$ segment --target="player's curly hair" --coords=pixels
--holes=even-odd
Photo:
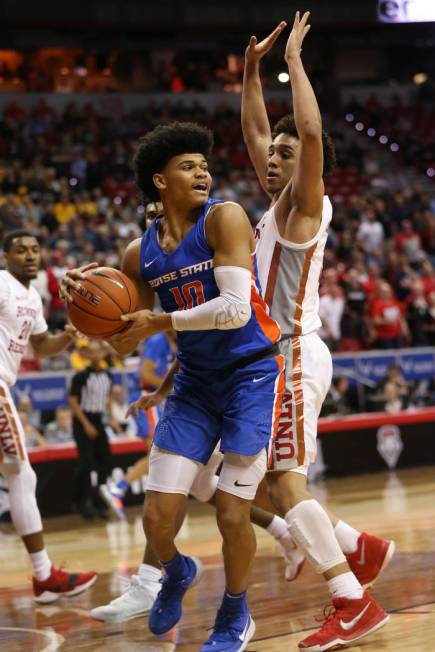
[[[326,176],[332,172],[336,165],[336,157],[334,144],[330,136],[324,131],[322,131],[323,157],[324,157],[323,176]],[[288,114],[280,119],[274,126],[272,130],[272,139],[275,139],[280,133],[284,133],[294,137],[299,138],[294,119],[293,114]]]
[[[172,157],[186,153],[201,153],[206,159],[209,155],[213,145],[213,135],[210,130],[195,123],[185,122],[173,122],[169,124],[158,126],[142,138],[133,160],[133,166],[136,184],[146,199],[153,201],[160,201],[160,194],[153,181],[153,175],[162,171],[162,170]]]

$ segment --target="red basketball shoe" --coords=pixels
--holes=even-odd
[[[346,558],[351,570],[364,588],[368,588],[373,585],[379,575],[387,566],[393,557],[395,550],[395,543],[366,533],[362,532],[358,540],[358,549],[353,553],[346,555]]]
[[[39,603],[49,603],[58,600],[62,595],[69,596],[77,595],[90,587],[96,581],[97,575],[95,572],[76,573],[69,573],[52,566],[50,577],[43,581],[40,581],[33,577],[33,588],[35,601]]]
[[[365,591],[361,599],[333,598],[333,610],[331,614],[326,616],[326,620],[320,630],[304,639],[299,644],[299,648],[308,652],[321,652],[354,642],[382,627],[388,621],[389,616]]]

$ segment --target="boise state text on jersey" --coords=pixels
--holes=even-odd
[[[189,309],[219,296],[219,290],[216,283],[213,270],[213,251],[206,240],[205,229],[205,221],[210,208],[221,200],[209,199],[202,210],[198,220],[180,244],[171,252],[165,252],[159,244],[158,233],[159,218],[155,219],[143,236],[141,245],[140,262],[142,277],[158,294],[164,312]],[[223,330],[184,331],[177,333],[178,355],[181,365],[194,369],[206,370],[223,368],[235,363],[241,358],[269,348],[280,339],[279,325],[268,315],[268,309],[260,294],[255,259],[253,254],[251,293],[251,301],[252,315],[247,325],[239,329]]]

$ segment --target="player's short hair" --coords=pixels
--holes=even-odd
[[[8,253],[13,245],[13,241],[18,238],[27,237],[32,237],[37,239],[35,235],[29,231],[23,229],[21,230],[16,230],[6,233],[3,238],[2,249],[3,247],[4,252]]]
[[[322,139],[324,163],[323,168],[323,176],[326,176],[332,172],[336,165],[336,159],[335,148],[332,139],[326,132],[322,130]],[[296,127],[293,115],[289,114],[280,119],[274,126],[272,130],[272,139],[275,139],[280,133],[284,133],[299,139],[299,136]]]
[[[213,146],[213,135],[211,131],[195,123],[185,122],[173,122],[169,124],[158,126],[141,139],[133,161],[133,166],[136,184],[146,198],[152,201],[160,201],[160,194],[153,181],[153,175],[162,171],[162,170],[172,157],[185,153],[200,153],[207,159]]]

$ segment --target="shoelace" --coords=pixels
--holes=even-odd
[[[337,610],[333,604],[327,604],[323,610],[323,616],[315,617],[316,622],[322,622],[322,625],[321,629],[324,630],[330,627],[337,616]]]
[[[142,594],[148,588],[143,585],[138,575],[126,576],[119,575],[119,581],[120,589],[122,596],[128,593],[134,593],[137,591]]]
[[[183,595],[186,589],[186,584],[190,584],[190,577],[176,582],[170,580],[167,574],[166,576],[160,580],[162,585],[162,587],[158,594],[157,598],[163,601],[166,601],[171,598],[178,595]]]
[[[226,638],[229,634],[233,638],[237,639],[240,633],[240,631],[233,626],[232,628],[231,624],[237,614],[234,612],[218,610],[215,622],[213,626],[207,630],[213,630],[214,633]]]

